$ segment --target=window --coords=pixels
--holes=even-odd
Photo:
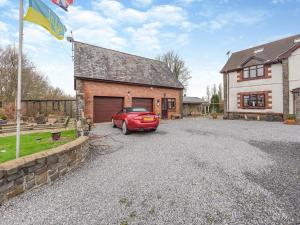
[[[3,106],[3,104],[1,100],[0,102],[0,108],[4,107]]]
[[[243,71],[243,79],[253,79],[260,78],[264,77],[264,65],[259,65],[257,66],[253,66],[244,68]]]
[[[243,108],[265,108],[265,94],[252,94],[248,95],[244,95],[243,98]]]
[[[176,99],[174,98],[169,98],[168,101],[168,109],[171,110],[175,110],[176,108]]]
[[[243,74],[243,78],[246,79],[250,78],[249,77],[249,68],[244,68]]]

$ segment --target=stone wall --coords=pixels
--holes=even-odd
[[[64,175],[84,161],[89,153],[88,137],[81,137],[76,140],[65,145],[60,146],[54,149],[24,157],[1,164],[0,165],[0,204],[5,201],[13,197],[40,186],[51,182]]]
[[[283,120],[283,114],[277,113],[256,113],[232,112],[228,112],[227,115],[228,115],[228,119],[233,120],[254,120],[269,121],[273,121],[282,122]]]

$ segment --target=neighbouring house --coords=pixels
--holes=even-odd
[[[94,123],[98,123],[111,121],[113,114],[118,112],[124,107],[143,107],[160,115],[164,119],[171,118],[174,114],[178,115],[182,113],[183,86],[175,77],[169,69],[166,64],[159,61],[116,51],[74,41],[74,65],[75,87],[77,99],[77,112],[79,118],[91,119]]]
[[[296,35],[290,37],[241,51],[233,53],[226,64],[221,71],[223,75],[224,85],[224,92],[225,104],[224,108],[225,114],[229,119],[248,118],[254,118],[270,120],[282,120],[287,114],[295,114],[300,121],[300,41],[300,35]]]
[[[184,96],[183,99],[183,116],[187,117],[190,116],[198,116],[205,115],[210,112],[209,111],[210,104],[202,99],[197,97],[190,97]]]

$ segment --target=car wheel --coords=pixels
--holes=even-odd
[[[127,127],[126,122],[123,122],[122,127],[122,131],[124,135],[128,135],[130,133]]]
[[[112,127],[115,128],[116,128],[116,125],[113,118],[112,121]]]

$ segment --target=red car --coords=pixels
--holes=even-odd
[[[112,119],[112,126],[115,127],[121,128],[123,132],[123,134],[127,135],[128,134],[132,131],[156,131],[157,128],[159,124],[159,116],[152,112],[150,112],[144,108],[134,107],[130,108],[125,108],[119,112],[114,115]]]

